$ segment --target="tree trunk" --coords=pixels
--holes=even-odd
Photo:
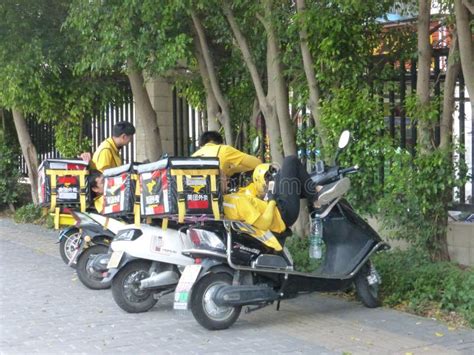
[[[443,103],[443,110],[440,125],[440,148],[443,149],[447,148],[452,142],[453,118],[455,99],[454,97],[455,93],[456,81],[461,69],[458,54],[458,41],[456,32],[453,32],[450,49],[449,50],[448,61],[444,86]]]
[[[152,106],[148,93],[145,86],[145,82],[142,73],[137,70],[134,62],[129,58],[127,62],[128,69],[127,74],[130,82],[133,95],[135,101],[138,143],[143,145],[145,155],[145,159],[149,159],[151,161],[157,161],[161,156],[163,151],[160,132],[157,122],[157,118],[156,113]]]
[[[429,240],[429,244],[427,246],[430,256],[430,257],[433,262],[446,261],[450,261],[450,258],[447,241],[447,233],[448,217],[447,213],[440,218],[440,215],[438,220],[434,219],[434,223],[437,223],[438,225],[436,229],[441,232]]]
[[[201,48],[201,53],[207,70],[209,82],[213,93],[220,107],[221,111],[220,120],[225,132],[226,143],[232,145],[233,141],[233,136],[230,112],[228,103],[223,94],[219,84],[215,70],[215,66],[213,62],[202,25],[194,11],[191,11],[191,14],[195,30],[199,39],[199,43]]]
[[[32,142],[25,119],[22,113],[18,110],[14,108],[12,111],[14,121],[23,156],[27,165],[28,175],[30,182],[32,200],[35,205],[38,205],[39,201],[38,196],[38,158],[36,149]]]
[[[474,115],[474,61],[473,63],[474,55],[474,47],[471,26],[472,15],[468,12],[468,8],[463,4],[462,0],[454,0],[455,9],[456,25],[458,34],[459,48],[461,63],[464,79],[469,94],[471,106],[471,115]]]
[[[418,63],[417,65],[418,71],[416,91],[418,103],[421,107],[427,107],[430,102],[430,75],[431,53],[431,47],[429,39],[430,16],[431,0],[419,0],[419,12],[417,26],[417,30],[418,40],[417,44],[418,58]],[[432,124],[428,121],[426,117],[419,117],[418,126],[418,142],[420,153],[425,154],[429,153],[432,149],[431,138],[431,128]]]
[[[218,118],[219,114],[219,106],[211,86],[209,76],[202,52],[201,46],[198,39],[196,35],[192,37],[195,49],[195,54],[199,67],[200,74],[202,79],[206,95],[206,101],[207,123],[207,130],[212,131],[218,131],[220,127]]]
[[[262,81],[258,73],[257,67],[253,59],[246,39],[242,33],[228,2],[224,1],[222,6],[224,14],[228,21],[232,31],[240,49],[245,63],[250,73],[261,111],[264,115],[270,139],[270,148],[272,156],[272,160],[276,162],[281,163],[283,159],[283,155],[280,150],[279,143],[281,133],[277,115],[269,101],[265,95],[263,88]]]
[[[275,103],[274,105],[275,97],[274,86],[272,85],[271,80],[267,80],[268,87],[267,88],[267,95],[265,99],[268,104],[269,108],[266,113],[262,111],[265,119],[266,127],[267,134],[269,138],[270,151],[272,160],[275,163],[282,164],[284,156],[281,149],[281,142],[280,138],[281,134],[281,130],[278,118],[274,109]],[[270,57],[267,51],[267,63]]]
[[[296,146],[295,131],[291,121],[289,110],[288,89],[283,76],[283,66],[281,60],[281,53],[278,36],[271,20],[272,11],[271,6],[271,0],[265,0],[265,17],[264,22],[267,34],[267,50],[268,56],[267,65],[267,69],[269,85],[274,86],[274,96],[275,94],[274,109],[277,114],[280,126],[281,136],[283,147],[284,155],[296,155]]]
[[[303,65],[309,89],[309,96],[308,105],[314,120],[315,126],[319,135],[320,141],[323,148],[326,143],[325,137],[320,117],[320,93],[318,84],[316,78],[313,59],[310,52],[308,44],[308,36],[307,31],[303,23],[301,23],[299,32],[301,53],[302,52]],[[297,0],[297,9],[300,14],[304,13],[305,9],[305,0]]]

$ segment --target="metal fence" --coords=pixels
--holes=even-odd
[[[384,119],[386,123],[387,132],[398,146],[408,149],[414,157],[416,153],[417,145],[417,129],[416,120],[407,116],[405,107],[407,96],[416,92],[417,72],[417,63],[415,59],[407,61],[383,62],[384,58],[380,56],[379,61],[383,64],[389,64],[393,66],[395,75],[385,83],[383,92],[379,92],[382,99],[380,103],[386,113]],[[457,78],[455,97],[456,108],[453,123],[453,137],[464,149],[457,159],[467,164],[469,170],[468,174],[474,177],[474,166],[473,162],[474,156],[474,121],[468,96],[462,74]],[[437,49],[433,51],[432,67],[430,80],[433,88],[433,93],[435,97],[441,94],[445,79],[445,70],[447,65],[448,49]],[[463,205],[472,205],[468,208],[474,208],[473,194],[474,188],[474,182],[472,178],[464,187],[459,190],[459,199],[453,202]],[[435,144],[440,145],[440,114],[434,131]],[[312,119],[307,118],[307,120],[299,120],[299,130],[312,125]],[[303,154],[302,158],[310,160],[315,158],[314,152]],[[383,183],[384,169],[382,164],[380,171],[381,182]],[[306,108],[302,108],[302,116],[305,117]],[[304,145],[300,150],[307,153]],[[441,106],[439,112],[443,111]]]
[[[86,121],[83,128],[84,136],[91,140],[91,147],[94,152],[102,141],[112,135],[112,126],[119,121],[127,121],[135,125],[135,110],[132,92],[129,84],[122,84],[122,97],[119,97],[116,104],[111,103],[103,110],[93,113],[91,119]],[[185,98],[179,96],[176,90],[173,90],[172,98],[173,114],[173,131],[174,143],[173,152],[167,152],[174,155],[189,156],[196,150],[199,138],[204,128],[203,114],[189,105]],[[46,123],[40,123],[33,117],[27,117],[27,124],[33,143],[37,149],[39,161],[49,158],[61,158],[60,154],[55,146],[55,129],[53,125]],[[120,153],[124,164],[136,160],[136,135],[133,141],[121,149]],[[19,158],[19,167],[23,176],[27,176],[27,166],[22,154]]]
[[[115,123],[121,121],[127,121],[134,124],[135,120],[133,98],[129,84],[119,84],[122,88],[121,93],[121,97],[117,97],[116,104],[110,103],[105,109],[93,113],[91,118],[85,121],[83,127],[83,132],[84,138],[90,139],[93,152],[103,140],[112,135],[112,128]],[[37,150],[39,162],[49,158],[62,158],[59,152],[55,146],[55,127],[49,123],[41,123],[34,117],[31,116],[26,119],[31,139]],[[135,156],[135,140],[132,143],[122,148],[120,153],[124,162],[129,162],[133,160]],[[27,167],[23,155],[19,155],[19,167],[20,171],[23,176],[27,176]],[[64,157],[68,159],[73,157]]]

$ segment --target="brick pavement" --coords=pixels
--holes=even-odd
[[[474,354],[474,330],[449,330],[447,326],[435,321],[384,308],[368,309],[356,302],[350,302],[331,296],[314,294],[283,302],[279,313],[271,307],[249,314],[243,313],[235,325],[229,330],[214,332],[207,331],[197,324],[190,313],[172,310],[172,295],[166,296],[149,312],[141,314],[127,314],[118,308],[112,298],[109,290],[93,291],[86,288],[78,280],[73,269],[67,267],[60,258],[56,241],[57,233],[33,225],[15,225],[10,219],[0,218],[0,354],[61,353],[80,353],[84,354],[107,353],[150,353],[155,354],[178,353],[266,353],[359,354]]]

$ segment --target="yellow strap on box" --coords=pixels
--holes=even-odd
[[[69,175],[76,176],[80,176],[80,188],[85,190],[85,176],[89,174],[89,170],[56,170],[46,169],[45,174],[51,176],[51,188],[56,192],[56,177]],[[51,204],[50,211],[55,210],[57,201],[57,195],[54,191],[51,195]],[[81,212],[84,212],[86,208],[85,194],[80,193],[80,204]]]
[[[140,199],[140,181],[137,174],[132,174],[132,179],[136,180],[135,194],[134,213],[134,222],[135,226],[140,227],[141,213],[140,202],[139,197]]]
[[[59,229],[60,225],[60,211],[59,207],[57,207],[55,208],[54,219],[54,227],[57,231]]]
[[[217,190],[216,175],[211,175],[210,178],[211,183],[212,203],[212,209],[214,217],[214,219],[219,220],[220,218],[220,213],[219,208],[218,201],[219,200],[214,198],[214,195],[217,194]]]
[[[168,229],[168,218],[164,218],[162,222],[162,230],[165,231]]]
[[[185,201],[184,199],[180,199],[179,196],[178,197],[178,220],[179,224],[184,222],[185,208]],[[178,195],[182,194],[184,189],[183,182],[183,175],[177,174],[176,177],[177,185],[177,189]]]
[[[188,175],[194,176],[213,175],[219,175],[219,169],[215,168],[217,169],[171,169],[169,173],[173,176]]]
[[[136,227],[140,227],[140,218],[141,220],[140,205],[136,203],[135,202],[134,209],[134,223]]]
[[[80,184],[80,191],[81,189],[80,196],[80,208],[81,212],[85,212],[86,208],[86,197],[85,192],[81,192],[85,190],[85,176],[86,175],[82,174],[79,176]]]
[[[52,176],[51,180],[50,178],[51,184],[51,188],[53,192],[51,194],[51,203],[50,210],[53,211],[55,210],[56,206],[57,199],[56,188],[56,181],[55,176]],[[47,173],[48,175],[48,170]],[[59,213],[58,214],[59,216]]]

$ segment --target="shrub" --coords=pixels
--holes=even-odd
[[[14,215],[14,218],[15,222],[20,223],[41,223],[41,220],[43,216],[43,213],[41,208],[32,204],[27,204],[17,209]]]
[[[5,206],[11,205],[17,202],[19,194],[19,185],[18,181],[19,177],[19,174],[17,166],[17,155],[12,148],[11,148],[2,140],[0,140],[0,207]]]
[[[411,311],[418,314],[425,314],[426,309],[434,306],[445,312],[453,311],[463,316],[473,328],[474,326],[474,280],[474,270],[470,269],[463,270],[453,263],[447,262],[431,262],[428,254],[417,248],[413,248],[407,251],[396,250],[388,253],[382,253],[375,256],[373,260],[382,278],[381,293],[384,304],[392,307],[401,305],[405,306]]]

